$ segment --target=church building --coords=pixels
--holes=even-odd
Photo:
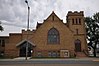
[[[62,22],[64,21],[60,19],[54,12],[54,10],[49,16],[47,19],[45,19],[43,23],[37,23],[36,29],[31,31],[32,30],[22,30],[22,32],[20,33],[9,33],[9,36],[0,36],[0,54],[5,56],[6,57],[25,57],[27,55],[29,57],[57,57],[61,58],[74,57],[86,57],[87,52],[88,48],[87,47],[86,34],[84,18],[84,14],[83,11],[78,12],[76,11],[73,12],[71,11],[68,12],[66,18],[66,23]]]

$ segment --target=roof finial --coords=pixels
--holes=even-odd
[[[54,11],[51,12],[54,13]]]

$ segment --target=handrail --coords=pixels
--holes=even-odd
[[[89,56],[88,52],[89,51],[84,49],[83,51],[86,56]]]

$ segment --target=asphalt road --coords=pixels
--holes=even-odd
[[[99,66],[99,61],[85,60],[26,60],[28,61],[24,60],[8,60],[2,61],[1,59],[0,64],[0,66],[75,66],[73,65],[78,66],[84,66],[82,65],[87,66]]]

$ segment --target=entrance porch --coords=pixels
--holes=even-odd
[[[27,56],[30,57],[32,56],[35,45],[31,42],[26,40],[24,40],[22,41],[16,45],[18,47],[19,51],[19,57],[26,57],[26,53],[27,53]],[[26,48],[27,48],[27,49],[26,50]],[[26,51],[27,51],[28,52],[26,52]]]

